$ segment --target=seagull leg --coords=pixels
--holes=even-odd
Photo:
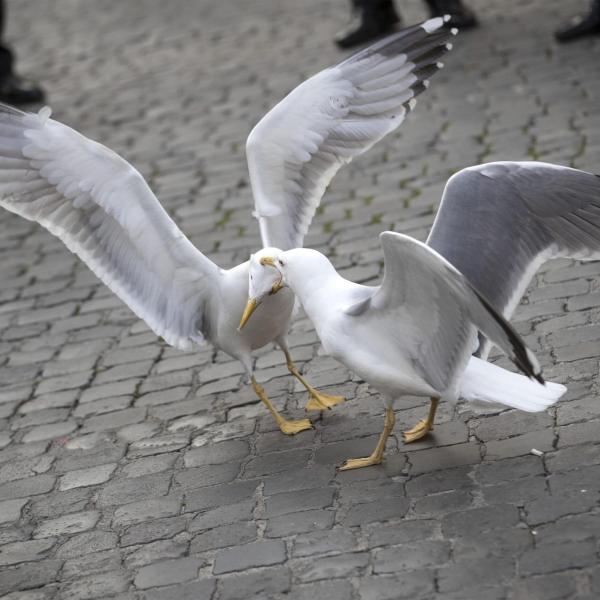
[[[330,395],[320,392],[311,386],[307,381],[300,373],[294,364],[288,350],[284,349],[284,353],[286,357],[287,366],[290,373],[302,383],[309,393],[309,399],[305,407],[305,410],[310,411],[322,411],[331,409],[331,407],[344,402],[345,398],[342,396],[336,396]]]
[[[433,424],[439,400],[438,398],[430,398],[430,407],[427,419],[422,419],[412,428],[403,432],[403,438],[405,443],[410,443],[421,439],[427,435],[429,431],[433,430]]]
[[[302,431],[313,428],[312,424],[309,419],[293,420],[288,420],[282,417],[270,401],[264,389],[256,380],[254,376],[252,376],[251,381],[254,391],[267,408],[274,418],[282,432],[287,435],[293,435]]]
[[[355,469],[378,464],[382,462],[386,443],[395,424],[395,415],[392,408],[386,408],[384,427],[375,449],[369,457],[354,459],[348,459],[340,469],[341,470],[348,470]]]

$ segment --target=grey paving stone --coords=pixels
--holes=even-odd
[[[143,600],[162,600],[165,598],[175,598],[178,600],[210,600],[216,588],[216,580],[207,578],[197,581],[152,589],[146,590],[139,596]]]
[[[399,546],[378,550],[374,553],[373,572],[376,574],[392,574],[401,571],[410,571],[443,564],[449,561],[451,549],[450,542],[439,540],[430,540],[432,541],[414,542]]]
[[[126,550],[131,551],[127,555],[124,562],[128,569],[138,569],[159,561],[167,561],[172,559],[181,558],[187,555],[188,547],[188,536],[185,534],[179,534],[170,539],[160,540],[135,546]]]
[[[408,459],[411,464],[411,474],[417,474],[437,470],[472,464],[480,462],[480,450],[478,445],[473,443],[465,443],[452,446],[437,448],[410,453],[408,455]]]
[[[404,498],[392,498],[381,501],[376,501],[368,503],[352,505],[344,516],[337,515],[336,521],[341,523],[346,527],[379,521],[386,521],[392,519],[399,519],[405,515],[409,507],[409,502]]]
[[[67,472],[59,479],[58,489],[62,491],[68,490],[74,488],[100,484],[106,482],[110,478],[116,467],[115,463]]]
[[[168,539],[186,530],[187,524],[187,518],[182,516],[178,517],[172,517],[160,518],[153,520],[146,520],[141,524],[129,526],[126,531],[121,537],[121,546],[127,546],[151,542],[162,539]]]
[[[316,509],[281,515],[277,517],[269,518],[266,526],[265,533],[266,537],[285,537],[301,533],[323,529],[330,529],[334,523],[335,517],[335,512],[330,510]]]
[[[242,521],[224,525],[217,526],[200,533],[193,538],[190,545],[190,553],[193,554],[225,547],[234,546],[248,542],[256,541],[257,535],[257,525],[253,522],[246,522]]]
[[[524,553],[519,560],[519,571],[523,576],[548,573],[560,571],[573,568],[580,568],[597,564],[596,548],[594,542],[589,540],[562,544],[559,546],[544,546],[540,548],[531,549]]]
[[[92,575],[72,582],[63,584],[60,589],[60,597],[66,600],[85,600],[107,596],[112,596],[117,593],[125,591],[129,587],[130,577],[120,569],[115,571]]]
[[[273,594],[284,593],[290,589],[291,585],[291,573],[289,568],[278,566],[263,569],[255,570],[239,574],[233,574],[221,577],[218,586],[218,597],[222,600],[244,600],[250,598],[263,598],[272,596]]]
[[[16,521],[20,518],[22,508],[26,505],[28,500],[26,498],[11,500],[0,502],[0,524],[10,523]]]
[[[367,553],[361,552],[322,557],[317,561],[310,559],[298,559],[294,569],[294,573],[298,580],[303,582],[337,578],[358,576],[365,572],[369,561],[369,557]]]
[[[186,511],[197,511],[220,506],[224,506],[252,499],[259,484],[257,481],[236,481],[236,482],[204,487],[187,492],[185,497]]]
[[[50,519],[61,516],[68,513],[80,512],[86,509],[93,495],[93,488],[78,488],[64,492],[55,492],[38,496],[31,499],[31,514],[36,520],[45,519]]]
[[[159,498],[152,498],[119,506],[114,512],[113,523],[114,526],[125,526],[134,524],[145,521],[166,517],[174,516],[179,513],[183,500],[179,497],[161,497]]]
[[[21,498],[45,493],[51,491],[54,486],[56,479],[53,475],[48,474],[44,474],[10,482],[0,485],[0,500],[5,500]]]
[[[212,444],[190,450],[184,454],[184,462],[186,467],[195,467],[203,465],[220,464],[241,459],[245,457],[249,454],[249,447],[247,442],[243,440],[232,440],[216,444]]]
[[[175,477],[175,481],[183,490],[191,490],[213,485],[231,482],[235,479],[240,470],[240,464],[236,462],[224,465],[209,465],[187,469],[178,473]]]
[[[21,542],[14,542],[0,547],[0,566],[11,565],[26,562],[30,562],[42,558],[56,543],[55,537],[43,540],[29,540]]]
[[[64,452],[59,455],[55,464],[56,471],[60,473],[90,468],[101,465],[113,463],[121,459],[125,451],[125,445],[117,442],[108,437],[94,435],[87,437],[85,442],[80,438],[79,443],[67,445]]]
[[[77,429],[77,425],[74,420],[46,425],[41,425],[30,430],[23,437],[23,443],[27,443],[55,439],[69,434]]]
[[[330,489],[317,489],[313,490],[303,490],[292,492],[282,493],[267,497],[265,501],[265,514],[268,518],[297,512],[303,510],[331,507],[333,500],[334,490]]]
[[[117,570],[121,567],[122,559],[120,550],[116,549],[102,551],[93,553],[87,553],[82,556],[71,558],[66,560],[61,571],[61,579],[65,580],[72,579],[79,579],[97,573],[103,573]]]
[[[445,534],[452,537],[459,535],[464,531],[485,531],[498,528],[503,528],[516,525],[519,521],[519,513],[516,507],[508,505],[497,505],[492,507],[474,508],[469,510],[456,512],[445,516],[442,521],[442,528]]]
[[[220,525],[224,525],[241,521],[246,521],[251,520],[254,511],[255,503],[253,500],[216,508],[197,514],[190,523],[189,530],[191,532],[207,530]]]
[[[56,553],[57,558],[74,558],[83,555],[88,552],[94,553],[114,548],[117,544],[117,534],[112,532],[104,531],[89,531],[69,537],[57,550]]]
[[[34,530],[34,538],[42,538],[82,532],[93,528],[101,515],[96,511],[82,511],[82,512],[70,514],[43,522]]]
[[[221,574],[236,571],[241,571],[251,567],[262,567],[274,565],[284,562],[286,558],[286,549],[285,544],[281,541],[266,541],[262,542],[257,542],[218,551],[212,571],[216,574]]]
[[[44,586],[55,581],[59,570],[62,565],[62,561],[54,560],[44,560],[34,564],[26,563],[12,568],[4,569],[0,578],[0,594],[5,594],[19,590],[27,590]]]
[[[137,588],[143,589],[180,583],[197,578],[199,568],[203,565],[203,561],[195,558],[187,557],[178,559],[160,562],[141,568],[138,572],[135,578],[134,583]]]
[[[438,572],[438,588],[441,593],[457,592],[468,597],[469,589],[479,586],[484,581],[483,587],[490,588],[512,579],[515,569],[514,562],[509,558],[494,558],[490,559],[478,559],[459,563],[442,568]],[[478,590],[473,597],[482,597]]]
[[[166,495],[169,489],[171,478],[171,473],[159,473],[135,478],[131,478],[123,480],[114,481],[103,487],[98,497],[98,505],[103,506],[121,504],[134,501],[141,501],[150,497],[161,496]]]
[[[359,596],[361,600],[395,600],[401,598],[405,598],[426,597],[435,591],[435,581],[433,572],[423,570],[418,571],[405,572],[400,576],[368,576],[363,578],[360,583]]]

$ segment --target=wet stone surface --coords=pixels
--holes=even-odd
[[[425,415],[425,403],[413,398],[395,406],[398,424],[383,466],[343,474],[335,469],[344,459],[371,451],[383,423],[383,406],[364,384],[322,355],[311,325],[301,314],[291,327],[290,348],[299,368],[326,392],[346,394],[349,402],[313,420],[316,429],[285,439],[243,380],[240,364],[205,347],[185,354],[166,346],[52,236],[34,224],[0,212],[0,595],[10,600],[290,599],[535,600],[599,597],[600,405],[597,398],[600,322],[599,263],[553,262],[539,272],[513,321],[539,356],[547,377],[570,386],[565,401],[541,415],[443,404],[434,437],[411,447],[402,444],[400,431]],[[205,0],[83,3],[75,0],[9,2],[8,38],[17,47],[20,71],[45,84],[56,117],[119,152],[143,173],[165,207],[193,242],[223,268],[238,264],[260,245],[257,225],[250,215],[251,196],[244,154],[245,137],[264,112],[310,74],[343,58],[330,41],[347,17],[347,3],[339,0],[209,2]],[[558,48],[551,31],[588,2],[471,0],[483,27],[458,37],[452,55],[401,129],[337,175],[310,230],[306,243],[327,253],[346,276],[365,283],[379,282],[382,260],[377,234],[388,227],[425,239],[448,175],[465,166],[495,159],[540,159],[595,170],[600,162],[600,78],[596,78],[600,37]],[[288,376],[281,353],[269,347],[256,352],[257,378],[287,416],[304,417],[305,392]],[[421,2],[401,6],[407,24],[425,17]]]

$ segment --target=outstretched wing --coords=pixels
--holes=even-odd
[[[202,318],[204,305],[216,290],[220,269],[193,246],[166,213],[140,174],[123,159],[109,149],[87,138],[70,128],[49,118],[51,109],[44,108],[36,116],[0,104],[0,205],[27,219],[36,221],[62,240],[69,249],[80,257],[101,280],[159,335],[175,347],[186,348],[193,342],[202,343]]]
[[[434,250],[409,236],[385,231],[380,236],[385,262],[385,274],[381,285],[370,298],[349,310],[350,314],[372,320],[373,325],[385,328],[385,337],[396,337],[398,350],[408,355],[427,382],[435,389],[441,391],[448,389],[457,381],[468,361],[476,329],[482,331],[500,347],[526,375],[542,382],[539,365],[520,337],[504,319],[470,284],[464,276]]]
[[[327,186],[340,167],[368,149],[400,125],[415,102],[414,98],[426,88],[429,79],[442,65],[438,61],[452,46],[446,42],[455,32],[443,28],[444,18],[438,17],[399,32],[371,46],[342,62],[315,75],[296,88],[278,104],[257,124],[248,137],[246,150],[251,184],[255,201],[255,214],[258,218],[264,246],[274,246],[284,250],[300,246]]]
[[[600,259],[600,177],[580,170],[541,162],[494,162],[464,169],[451,177],[446,186],[440,207],[427,243],[466,276],[469,280],[506,318],[510,317],[539,266],[548,259],[555,257],[568,257],[580,259]]]

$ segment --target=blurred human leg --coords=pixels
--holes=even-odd
[[[576,17],[567,25],[555,31],[555,36],[558,42],[566,42],[575,40],[585,36],[600,34],[600,0],[593,0],[588,14]]]
[[[4,0],[0,0],[0,101],[16,105],[40,102],[44,100],[44,92],[38,85],[16,74],[14,68],[14,55],[11,49],[4,44],[3,38],[5,18],[5,9]]]
[[[335,42],[340,48],[348,48],[369,42],[392,32],[401,21],[400,17],[394,7],[393,0],[351,0],[352,6],[353,18],[348,27],[336,35]]]

